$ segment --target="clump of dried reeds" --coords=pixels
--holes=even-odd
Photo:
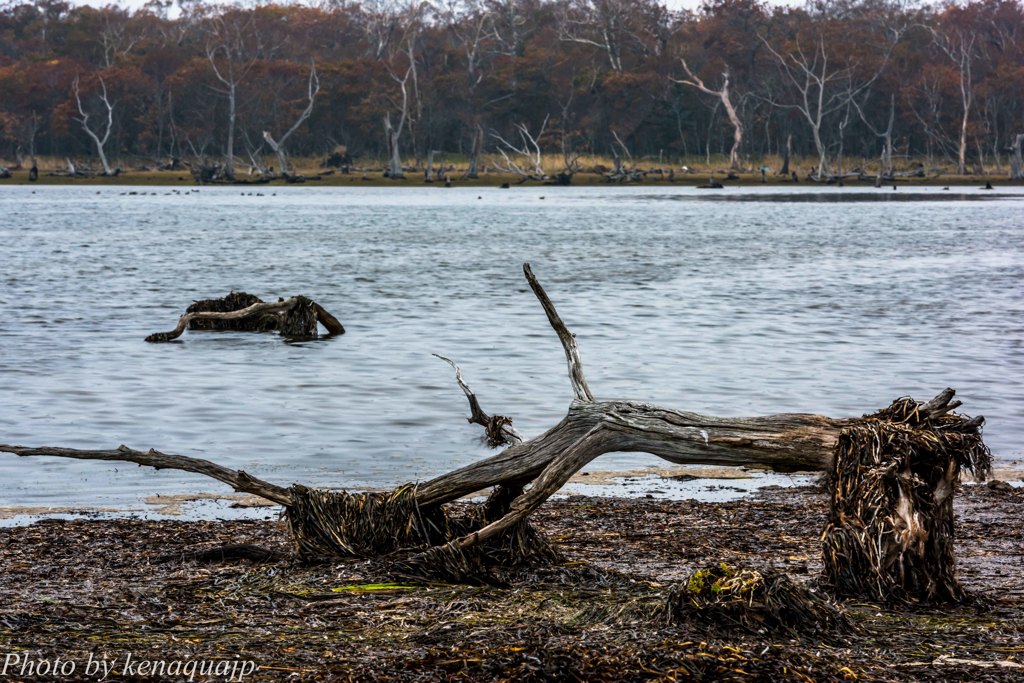
[[[391,491],[375,493],[353,493],[315,489],[295,484],[290,490],[293,503],[284,510],[296,557],[301,561],[314,562],[347,557],[379,557],[392,554],[397,571],[405,576],[459,583],[505,584],[504,570],[556,561],[557,554],[544,537],[532,525],[524,521],[489,539],[461,548],[453,541],[471,534],[503,514],[509,493],[500,488],[487,504],[474,506],[462,514],[454,514],[442,506],[420,506],[416,501],[416,486],[408,484]]]
[[[439,507],[422,508],[416,503],[416,487],[408,484],[387,492],[355,493],[309,488],[296,484],[290,490],[293,503],[284,510],[296,557],[303,561],[319,561],[340,557],[372,557],[386,554],[402,548],[419,548],[441,542],[448,538],[447,517]]]
[[[827,598],[809,588],[795,583],[784,574],[738,568],[722,562],[708,566],[693,573],[686,582],[673,585],[668,592],[662,609],[668,623],[685,623],[695,620],[719,627],[740,627],[753,631],[818,634],[841,632],[851,628],[843,612]]]
[[[969,419],[945,408],[937,412],[910,398],[899,398],[884,410],[865,417],[841,432],[835,447],[832,467],[826,481],[831,493],[830,515],[823,534],[825,579],[837,593],[887,601],[961,601],[966,595],[957,578],[954,549],[953,500],[962,468],[984,477],[991,467],[991,456],[981,437],[982,418]]]

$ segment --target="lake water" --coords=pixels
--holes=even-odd
[[[235,188],[169,189],[8,186],[0,191],[0,443],[88,448],[135,447],[204,457],[270,480],[358,488],[426,479],[487,455],[449,367],[430,354],[456,359],[487,411],[511,415],[522,432],[535,435],[563,417],[571,396],[561,348],[522,276],[521,263],[528,260],[578,339],[591,387],[598,397],[644,399],[710,414],[743,415],[796,411],[846,416],[878,409],[902,394],[926,400],[948,385],[956,388],[967,413],[987,416],[986,441],[1003,461],[1021,458],[1024,440],[1024,190],[884,191],[829,188],[737,188],[714,193],[688,188],[368,188],[364,189],[262,188],[265,197]],[[126,507],[151,494],[227,490],[204,477],[117,464],[0,455],[0,506],[63,504]],[[147,345],[146,334],[170,329],[192,299],[222,296],[234,288],[268,298],[304,293],[344,321],[346,336],[290,345],[274,335],[187,332],[180,343]],[[599,470],[660,463],[643,455],[608,455],[594,463]]]

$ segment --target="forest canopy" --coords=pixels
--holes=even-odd
[[[837,0],[776,9],[752,0],[710,0],[697,11],[672,11],[654,0],[457,0],[418,2],[328,0],[319,4],[206,4],[199,0],[151,1],[141,9],[76,7],[60,0],[0,4],[0,158],[71,157],[112,167],[200,158],[259,165],[274,155],[326,158],[342,145],[351,157],[419,161],[436,151],[476,161],[480,155],[540,148],[554,154],[645,157],[670,163],[731,153],[733,166],[758,167],[768,156],[807,156],[821,175],[849,162],[941,164],[961,173],[1001,171],[1018,162],[1024,125],[1024,12],[1019,0],[987,0],[931,6],[888,0]]]

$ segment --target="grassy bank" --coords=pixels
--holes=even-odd
[[[629,182],[609,181],[608,174],[613,167],[613,161],[599,156],[580,159],[583,170],[573,175],[572,186],[594,186],[625,185],[690,187],[704,185],[712,178],[728,186],[794,186],[793,177],[778,175],[774,170],[781,167],[781,159],[768,159],[762,164],[773,170],[762,175],[759,163],[752,169],[739,172],[736,179],[728,180],[725,160],[690,159],[674,164],[652,160],[637,163],[635,168],[646,172],[639,180]],[[445,186],[445,182],[438,178],[440,164],[435,164],[435,181],[426,183],[424,169],[407,167],[404,179],[385,178],[383,165],[377,160],[357,160],[350,173],[319,167],[320,159],[296,159],[296,173],[304,177],[303,185],[333,187]],[[66,176],[63,159],[40,158],[37,185],[92,185],[189,186],[197,184],[188,169],[169,171],[153,170],[138,164],[124,164],[122,173],[113,177],[94,175]],[[926,167],[925,177],[899,177],[895,182],[900,186],[983,186],[989,182],[995,186],[1024,185],[1024,181],[1010,181],[1007,172],[957,175],[950,168],[938,166]],[[496,170],[498,159],[485,159],[482,166],[487,169],[476,178],[466,178],[466,159],[446,159],[444,167],[453,187],[497,187],[503,184],[535,186],[544,181],[528,180],[524,184],[521,177]],[[791,169],[797,171],[800,185],[821,185],[806,179],[814,160],[799,159],[791,161]],[[5,184],[30,184],[28,169],[11,170],[12,178],[0,180],[0,188]],[[846,187],[874,187],[874,178],[859,179],[851,177],[843,180]],[[563,168],[552,159],[543,164],[544,172],[553,178]],[[241,164],[236,178],[239,184],[253,183],[258,177],[247,175]],[[862,166],[869,175],[877,172],[877,164],[866,163]],[[292,184],[283,179],[273,179],[269,185],[285,186]],[[909,162],[900,172],[918,167],[918,162]],[[0,159],[0,168],[6,163]]]

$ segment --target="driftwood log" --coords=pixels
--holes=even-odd
[[[167,342],[178,338],[186,330],[221,330],[259,332],[275,331],[289,339],[309,339],[318,337],[318,323],[326,328],[329,336],[344,334],[344,328],[340,322],[316,302],[303,296],[297,296],[268,303],[253,295],[242,292],[232,292],[223,298],[194,301],[180,318],[174,330],[167,332],[155,333],[146,337],[146,342]]]
[[[467,551],[481,552],[502,563],[547,554],[527,518],[585,465],[606,452],[644,452],[674,463],[755,467],[780,471],[829,471],[839,437],[866,418],[833,418],[819,415],[789,413],[755,417],[717,417],[673,409],[635,400],[596,400],[588,384],[577,343],[527,263],[523,270],[564,350],[574,397],[563,420],[536,438],[525,439],[512,428],[510,418],[485,413],[454,362],[442,357],[456,369],[456,380],[471,405],[470,421],[484,426],[490,444],[508,446],[495,455],[417,485],[405,485],[390,492],[361,494],[311,489],[298,484],[285,488],[201,459],[122,447],[105,451],[87,451],[62,448],[0,445],[0,451],[26,456],[48,456],[127,461],[159,468],[180,469],[212,477],[236,489],[284,506],[297,557],[310,562],[336,556],[374,556],[406,550],[416,553],[406,567],[447,567],[446,578],[464,579],[475,571]],[[953,401],[954,391],[948,388],[923,404],[904,398],[922,424],[932,425],[949,417],[960,401]],[[471,521],[449,519],[444,510],[445,503],[494,487],[494,492]],[[957,420],[962,428],[979,436],[983,417]],[[275,304],[255,304],[237,313],[264,311],[289,305],[288,301]],[[962,465],[984,475],[989,463],[985,459],[964,461]],[[178,335],[189,321],[211,313],[188,313],[178,322]]]

